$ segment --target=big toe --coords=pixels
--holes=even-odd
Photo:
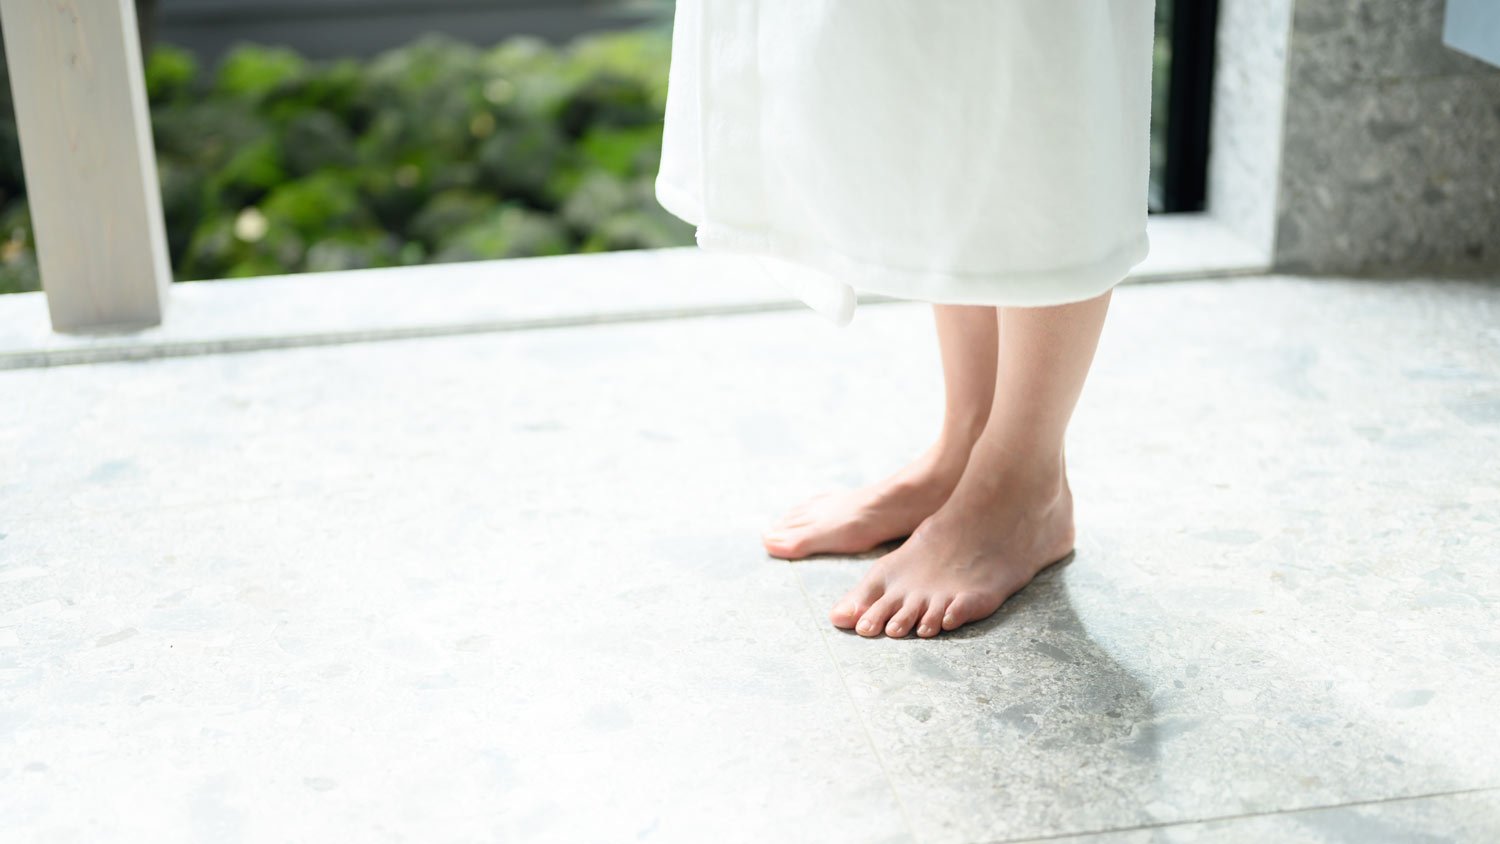
[[[864,614],[881,596],[883,589],[883,582],[868,575],[861,583],[847,593],[830,612],[829,618],[834,625],[842,629],[853,629]]]
[[[869,549],[852,525],[830,525],[826,522],[809,522],[797,525],[781,524],[765,532],[762,537],[764,547],[773,556],[784,559],[799,559],[821,553],[857,553]]]
[[[847,602],[841,602],[830,611],[829,617],[832,624],[840,629],[853,629],[860,615],[860,610],[854,604]]]
[[[763,545],[770,555],[783,559],[799,559],[814,553],[814,536],[805,526],[774,526],[762,535]]]

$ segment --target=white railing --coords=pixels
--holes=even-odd
[[[136,329],[161,323],[171,276],[133,0],[0,0],[0,10],[39,269],[54,330],[65,332],[97,332]]]
[[[0,0],[0,10],[41,280],[54,331],[87,334],[141,329],[162,324],[171,278],[134,0]],[[1156,223],[1153,256],[1136,274],[1143,279],[1263,271],[1271,261],[1274,196],[1243,198],[1250,185],[1274,184],[1280,136],[1210,159],[1211,177],[1220,200],[1230,194],[1232,202],[1215,201],[1205,214]],[[1215,92],[1216,135],[1235,138],[1245,126],[1279,125],[1283,90],[1280,64],[1248,60],[1231,50],[1220,50],[1220,61],[1230,60],[1226,79],[1252,74],[1259,85],[1232,84]],[[1260,7],[1246,0],[1231,6],[1252,17]],[[1191,249],[1193,243],[1214,245],[1215,256],[1205,260],[1205,248]],[[1290,0],[1279,3],[1289,22]],[[1259,79],[1269,66],[1275,78]],[[1272,37],[1286,35],[1279,24]],[[1181,231],[1174,241],[1167,229]]]

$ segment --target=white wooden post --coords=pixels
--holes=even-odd
[[[171,276],[133,0],[0,0],[0,14],[41,278],[54,330],[73,332],[126,330],[160,324]]]

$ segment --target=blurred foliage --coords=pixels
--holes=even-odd
[[[362,61],[311,62],[285,49],[243,46],[230,52],[212,73],[204,73],[190,54],[163,44],[147,60],[146,75],[171,260],[178,281],[692,244],[692,228],[664,211],[655,201],[653,184],[659,160],[670,40],[665,29],[589,35],[561,48],[523,36],[485,50],[435,35]],[[37,289],[37,274],[8,83],[0,89],[0,292]]]

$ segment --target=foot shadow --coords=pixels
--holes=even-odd
[[[896,781],[915,781],[913,794],[950,793],[973,813],[959,824],[975,838],[1030,838],[1042,833],[1079,832],[1151,821],[1144,801],[1125,797],[1159,781],[1159,749],[1176,725],[1158,714],[1149,685],[1122,664],[1093,633],[1086,619],[1107,609],[1114,588],[1104,567],[1118,563],[1081,550],[1048,566],[988,618],[932,638],[866,639],[853,632],[828,637],[835,659],[880,740],[893,746],[935,749],[943,770],[931,770],[903,757],[890,759]],[[817,582],[819,592],[833,593],[848,575],[826,565]],[[946,780],[955,769],[983,786],[929,789],[932,781]],[[922,811],[943,814],[929,804]]]

